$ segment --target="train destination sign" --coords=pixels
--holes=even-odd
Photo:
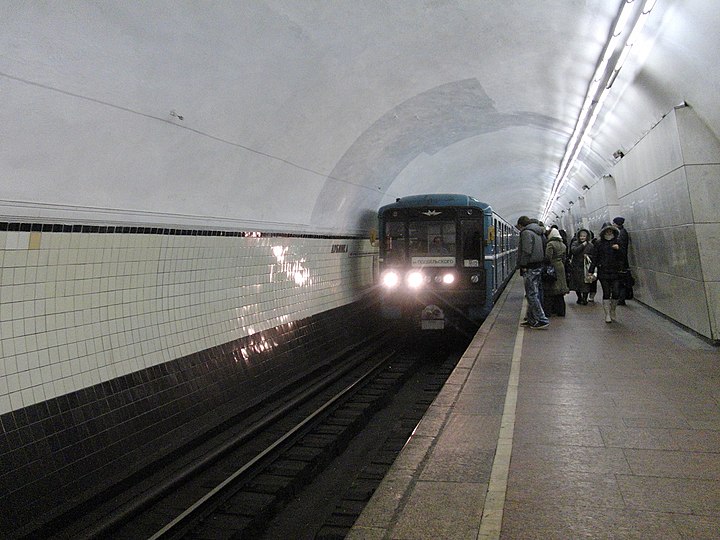
[[[451,267],[455,266],[456,258],[451,256],[412,256],[412,267]]]

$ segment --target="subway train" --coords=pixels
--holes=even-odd
[[[442,330],[453,327],[462,329],[482,322],[515,270],[517,256],[518,232],[513,226],[493,211],[491,206],[467,195],[455,194],[427,194],[398,198],[395,203],[383,206],[378,210],[379,260],[379,275],[383,318],[404,321],[421,330]]]

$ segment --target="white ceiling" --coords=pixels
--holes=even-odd
[[[163,222],[196,222],[292,230],[357,232],[372,228],[376,208],[398,196],[426,192],[456,192],[474,195],[511,220],[521,214],[542,215],[588,89],[623,2],[618,0],[253,0],[206,2],[158,0],[151,2],[2,3],[0,43],[0,137],[0,171],[5,178],[0,198],[1,211],[11,216],[79,216]],[[576,197],[582,184],[592,185],[614,162],[612,154],[617,148],[626,152],[674,105],[686,99],[716,134],[720,134],[720,72],[716,56],[720,46],[720,13],[714,0],[658,0],[610,92],[555,207],[560,208]],[[635,0],[632,9],[638,15],[642,0]]]

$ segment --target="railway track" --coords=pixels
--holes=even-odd
[[[215,539],[226,538],[258,538],[272,517],[343,450],[374,414],[386,404],[418,366],[418,354],[399,353],[389,347],[399,339],[389,334],[371,339],[351,354],[347,354],[342,367],[285,397],[282,403],[276,403],[268,415],[268,406],[211,440],[198,446],[156,475],[99,508],[89,511],[82,521],[49,536],[60,538],[168,539],[173,538]],[[340,502],[334,516],[324,529],[323,538],[339,538],[336,533],[350,521],[348,508],[359,513],[362,507],[357,495],[352,493]],[[424,407],[405,420],[404,432],[390,436],[385,454],[380,460],[388,467],[423,413]],[[372,474],[377,482],[384,476],[376,465]],[[360,482],[369,487],[368,479],[359,478]],[[364,492],[368,498],[375,486]],[[428,396],[425,407],[433,400]]]

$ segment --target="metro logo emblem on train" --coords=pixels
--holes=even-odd
[[[441,215],[442,213],[441,211],[431,210],[427,210],[427,211],[420,213],[429,217],[435,217]]]

